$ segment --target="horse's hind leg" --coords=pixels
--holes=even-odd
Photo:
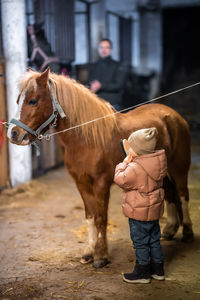
[[[182,195],[181,199],[183,214],[183,236],[182,241],[187,242],[189,242],[193,240],[194,238],[194,236],[192,228],[192,224],[189,212],[188,204],[188,200],[183,196]]]
[[[183,236],[182,240],[185,242],[189,242],[193,240],[194,237],[192,227],[192,222],[190,216],[188,204],[189,202],[189,193],[187,185],[187,179],[186,179],[182,176],[177,176],[176,181],[177,190],[179,195],[182,207],[183,219],[182,223],[183,225]]]
[[[169,177],[165,177],[163,185],[165,190],[165,195],[167,214],[167,223],[163,231],[162,236],[164,239],[171,240],[176,233],[179,227],[181,219],[181,211],[176,208],[180,207],[179,199],[177,193],[175,184]]]
[[[173,178],[175,182],[178,195],[181,204],[182,218],[183,232],[183,236],[182,240],[186,242],[192,241],[193,239],[193,234],[191,218],[190,217],[188,205],[189,201],[189,193],[187,185],[188,169],[188,168],[182,166],[182,168],[177,167],[173,169]]]

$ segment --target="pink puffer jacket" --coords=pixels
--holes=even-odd
[[[157,220],[163,215],[164,205],[164,191],[162,187],[163,183],[163,179],[167,173],[167,161],[165,153],[165,150],[160,150],[150,154],[141,155],[135,158],[132,162],[128,164],[124,162],[121,163],[116,166],[114,180],[117,185],[124,189],[122,206],[124,215],[130,218],[142,221],[148,221]]]

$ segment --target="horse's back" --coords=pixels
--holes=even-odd
[[[156,119],[158,118],[163,119],[165,120],[166,118],[170,119],[175,120],[183,126],[184,126],[186,130],[189,130],[189,128],[188,124],[184,118],[176,111],[170,107],[166,105],[162,104],[145,104],[147,105],[143,105],[136,108],[132,111],[128,112],[127,115],[130,114],[135,117],[138,118],[142,116],[143,117],[151,115],[151,117]]]
[[[171,108],[165,105],[161,104],[147,104],[136,108],[133,110],[119,116],[119,120],[121,131],[126,133],[127,136],[133,131],[143,128],[154,127],[158,128],[158,138],[157,147],[158,149],[163,148],[165,149],[168,157],[169,163],[177,161],[175,164],[185,165],[187,169],[190,164],[190,135],[189,126],[185,119],[177,112]]]

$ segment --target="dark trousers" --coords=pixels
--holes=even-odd
[[[130,233],[131,238],[136,252],[136,259],[137,263],[144,265],[148,264],[150,259],[155,262],[158,263],[163,262],[163,257],[162,248],[160,242],[160,238],[161,236],[159,222],[158,220],[154,221],[140,221],[133,219],[129,219]]]

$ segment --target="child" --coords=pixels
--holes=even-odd
[[[166,175],[167,171],[167,162],[165,150],[154,151],[156,144],[156,137],[158,133],[156,128],[148,128],[136,131],[131,134],[127,140],[123,140],[122,144],[127,155],[123,162],[116,166],[114,181],[118,185],[124,190],[122,207],[124,215],[129,218],[130,233],[133,244],[136,251],[136,264],[133,272],[129,273],[123,274],[123,280],[130,283],[149,283],[152,277],[158,280],[164,280],[163,257],[160,241],[160,233],[159,218],[163,215],[164,201],[163,179]]]

